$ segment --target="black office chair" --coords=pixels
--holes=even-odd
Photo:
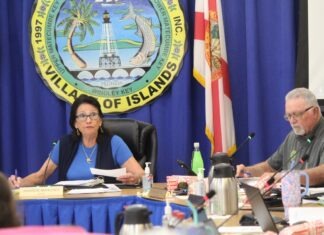
[[[122,118],[115,119],[109,118],[103,118],[103,127],[108,130],[111,135],[115,134],[121,137],[125,142],[128,146],[132,152],[135,158],[144,169],[145,165],[145,162],[151,162],[150,170],[152,175],[154,176],[156,164],[157,152],[157,137],[156,128],[152,124],[132,119]]]

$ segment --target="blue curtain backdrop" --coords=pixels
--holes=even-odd
[[[296,32],[297,24],[296,20],[297,4],[294,0],[248,0],[244,1],[226,0],[223,4],[223,9],[234,114],[237,144],[242,142],[252,130],[257,134],[252,142],[236,155],[236,163],[256,163],[268,157],[278,146],[289,130],[289,126],[283,119],[285,93],[293,87],[295,70]],[[29,24],[34,0],[1,0],[0,5],[0,92],[0,170],[9,176],[16,168],[22,176],[37,170],[47,157],[53,141],[70,131],[68,120],[70,105],[58,99],[45,85],[35,70],[35,66],[30,54],[30,45]],[[133,112],[117,116],[132,118],[152,123],[157,127],[158,141],[157,181],[165,181],[165,175],[186,173],[176,163],[176,159],[180,159],[190,164],[192,144],[195,140],[200,142],[207,170],[209,166],[209,144],[204,134],[204,89],[192,78],[192,62],[194,11],[194,1],[181,1],[187,19],[188,47],[181,72],[170,88],[159,98],[151,104]]]

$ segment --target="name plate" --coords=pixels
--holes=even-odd
[[[163,201],[166,197],[167,190],[165,188],[157,187],[152,187],[149,192],[148,196],[151,198],[158,199],[162,199]]]
[[[39,198],[58,197],[62,197],[64,192],[64,187],[62,186],[35,186],[33,187],[23,187],[19,188],[19,197],[22,198]]]

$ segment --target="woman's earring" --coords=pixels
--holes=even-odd
[[[80,136],[80,132],[78,128],[76,128],[76,132],[77,136]]]
[[[101,125],[100,128],[100,132],[103,133],[104,133],[104,131]]]

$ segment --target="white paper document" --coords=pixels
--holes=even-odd
[[[324,188],[322,187],[310,187],[309,190],[308,195],[310,195],[320,193],[324,193]],[[305,189],[304,186],[303,189]]]
[[[87,180],[77,180],[61,181],[58,182],[54,185],[70,186],[84,186],[98,182],[97,181],[97,179],[91,179]]]
[[[120,192],[121,190],[116,185],[112,184],[103,184],[107,187],[105,188],[94,188],[76,189],[72,189],[67,192],[67,194],[81,194],[98,193],[105,193],[116,192]]]
[[[324,218],[324,208],[322,207],[292,207],[290,208],[289,209],[289,223],[290,225],[302,221],[313,221]]]
[[[126,174],[126,168],[122,168],[109,170],[106,170],[94,168],[90,168],[91,173],[94,175],[104,176],[111,177],[118,177]]]

